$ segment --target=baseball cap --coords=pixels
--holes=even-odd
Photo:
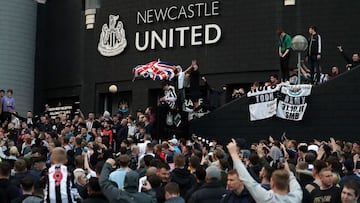
[[[175,138],[172,139],[167,141],[174,144],[177,145],[178,142],[179,141]]]
[[[309,145],[308,147],[308,151],[313,150],[313,151],[318,152],[319,147],[318,146],[313,144],[314,145]]]

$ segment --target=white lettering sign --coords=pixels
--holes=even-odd
[[[191,46],[197,46],[213,44],[217,43],[221,39],[222,33],[221,27],[214,23],[211,24],[193,25],[178,27],[165,28],[161,30],[143,30],[135,32],[135,40],[134,42],[136,50],[140,51],[153,50],[160,48],[164,49],[169,48]],[[186,5],[177,6],[173,5],[163,8],[154,8],[136,12],[136,24],[140,26],[146,24],[152,24],[162,22],[183,20],[185,19],[206,18],[220,15],[220,1],[212,1],[210,2],[205,2],[193,3]],[[124,50],[127,45],[122,21],[117,21],[119,17],[118,15],[109,15],[109,25],[105,24],[103,25],[98,46],[98,49],[101,54],[105,56],[114,56],[119,54]]]
[[[162,48],[170,48],[174,47],[174,40],[177,36],[178,47],[185,47],[185,36],[188,35],[190,40],[188,43],[192,46],[197,46],[205,44],[212,44],[216,43],[220,40],[221,36],[221,29],[218,25],[214,24],[209,24],[204,26],[203,25],[199,25],[188,27],[180,27],[176,28],[164,29],[159,33],[154,30],[150,31],[146,31],[142,33],[140,32],[136,32],[135,39],[135,46],[138,51],[144,51],[148,49],[156,49],[158,46]],[[213,37],[209,36],[211,31],[214,35]],[[206,33],[203,36],[202,32]]]
[[[168,21],[168,20],[172,21],[184,19],[191,19],[197,17],[206,17],[215,16],[219,15],[219,11],[220,7],[219,8],[220,1],[213,1],[205,3],[204,2],[186,5],[178,6],[171,6],[164,8],[154,9],[150,9],[142,11],[138,11],[136,17],[136,22],[138,25],[143,24],[152,24],[152,23]]]

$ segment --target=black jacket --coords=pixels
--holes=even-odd
[[[216,182],[214,183],[205,183],[201,188],[191,195],[190,199],[189,199],[188,203],[219,203],[220,201],[228,192],[220,183]]]
[[[28,175],[30,174],[27,172],[23,172],[21,173],[15,173],[15,175],[10,177],[10,182],[16,186],[16,187],[20,188],[20,183],[22,179]]]
[[[312,35],[311,35],[309,39],[308,54],[308,56],[312,56],[316,55],[321,54],[321,50],[322,46],[321,39],[320,35],[316,34]]]
[[[185,197],[186,192],[194,185],[196,184],[196,182],[195,178],[188,170],[184,168],[180,169],[181,168],[176,168],[171,172],[170,179],[172,182],[176,182],[179,186],[180,190],[180,196]]]
[[[19,190],[13,183],[12,185],[8,179],[0,179],[0,193],[1,197],[0,199],[0,203],[6,203],[10,202],[14,199],[20,196]]]
[[[25,198],[29,197],[33,195],[24,195],[20,196],[12,200],[11,203],[22,203],[24,199],[27,199]]]
[[[84,203],[109,203],[109,202],[103,194],[98,194],[100,195],[88,195],[90,196],[83,201],[81,202]]]
[[[127,126],[123,126],[117,131],[116,138],[117,146],[119,147],[122,140],[126,139],[128,135],[128,128]]]
[[[255,203],[255,200],[252,198],[250,193],[244,187],[244,189],[240,195],[237,195],[233,192],[231,192],[227,195],[221,200],[221,203]]]
[[[184,198],[186,201],[187,203],[193,193],[197,191],[197,190],[201,188],[201,187],[204,183],[204,181],[200,181],[202,182],[199,182],[192,186],[192,188],[188,190]]]

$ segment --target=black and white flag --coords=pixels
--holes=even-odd
[[[274,116],[276,114],[277,98],[277,93],[279,90],[280,85],[275,85],[277,86],[266,86],[258,87],[255,89],[247,93],[250,102],[249,107],[250,117],[250,121],[252,121],[264,119]]]
[[[300,85],[282,85],[277,110],[277,114],[276,112],[277,117],[289,120],[298,121],[302,120],[305,111],[307,106],[307,101],[306,103],[307,98],[311,93],[312,85],[304,84]]]

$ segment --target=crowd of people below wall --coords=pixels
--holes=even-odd
[[[329,139],[324,141],[315,140],[309,143],[290,139],[283,136],[277,141],[271,137],[254,143],[246,143],[246,134],[241,135],[225,144],[194,135],[189,140],[175,136],[164,140],[154,139],[155,113],[151,107],[137,111],[135,115],[111,114],[106,111],[99,118],[90,112],[86,118],[81,111],[76,111],[72,117],[66,114],[60,114],[52,120],[47,112],[37,117],[29,110],[24,118],[16,114],[13,90],[0,90],[1,101],[0,154],[0,202],[99,202],[165,202],[169,203],[228,202],[272,202],[353,203],[359,201],[360,191],[360,142]],[[164,96],[159,99],[158,106],[173,109],[185,109],[185,87],[192,102],[191,111],[202,109],[199,99],[203,96],[200,90],[200,79],[205,83],[210,110],[224,103],[220,99],[228,89],[224,86],[219,91],[210,86],[205,77],[201,77],[198,62],[194,59],[186,70],[177,67],[177,75],[176,88],[168,82],[163,84]],[[320,73],[319,64],[311,64],[310,71],[302,61],[299,79],[297,68],[290,69],[288,76],[282,71],[282,80],[275,74],[270,76],[270,81],[263,84],[255,81],[251,89],[261,85],[270,86],[286,81],[292,84],[304,83],[319,84],[337,76],[340,70],[333,66],[331,75]],[[359,55],[355,53],[350,61],[345,54],[341,46],[337,48],[348,61],[347,69],[359,65]],[[233,91],[232,98],[238,98],[246,94],[244,87]],[[290,53],[289,47],[283,49],[279,46],[280,61]],[[321,40],[314,27],[310,27],[309,32],[317,43]],[[317,46],[313,59],[315,62],[320,60]],[[285,37],[286,32],[280,32],[280,36]],[[287,40],[280,39],[279,45]]]
[[[217,141],[194,135],[189,140],[175,136],[163,141],[153,139],[151,126],[154,119],[151,107],[144,112],[140,111],[134,116],[121,117],[107,112],[97,119],[92,112],[85,119],[81,112],[70,119],[66,114],[60,115],[52,124],[49,117],[43,115],[37,120],[33,119],[31,112],[17,125],[11,122],[0,128],[0,202],[143,202],[188,202],[192,203],[205,202],[313,202],[357,202],[360,194],[360,141],[329,140],[315,141],[307,143],[282,137],[277,140],[271,137],[251,144],[246,141],[246,134],[240,135],[228,143],[218,143]]]

